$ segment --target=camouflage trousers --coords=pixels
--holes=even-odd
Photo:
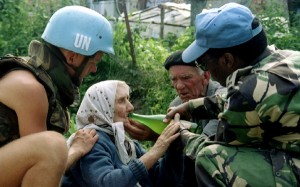
[[[249,187],[289,187],[300,186],[300,159],[299,158],[292,157],[288,154],[284,152],[276,150],[260,149],[256,148],[240,147],[226,146],[217,144],[213,144],[202,148],[197,155],[195,162],[196,162],[196,169],[195,169],[198,186],[203,186],[207,187],[211,186],[242,187],[246,186]]]

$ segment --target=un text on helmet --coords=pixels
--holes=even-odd
[[[91,37],[89,37],[79,33],[77,33],[76,36],[74,43],[74,45],[76,48],[80,48],[85,50],[88,51],[89,49],[90,44],[91,40]]]

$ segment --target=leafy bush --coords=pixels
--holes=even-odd
[[[71,1],[67,0],[60,3],[48,2],[41,1],[37,0],[33,0],[29,2],[22,0],[0,0],[0,39],[0,55],[2,56],[9,53],[16,55],[27,55],[27,48],[30,41],[34,39],[40,39],[43,30],[46,25],[48,20],[54,11],[63,6],[67,5],[71,5]]]
[[[274,1],[267,7],[266,7],[264,11],[257,15],[257,16],[260,20],[267,35],[269,44],[275,44],[279,49],[283,49],[300,50],[300,40],[299,42],[300,35],[300,31],[299,33],[300,27],[299,20],[300,16],[298,15],[294,15],[293,14],[292,19],[287,18],[287,12],[280,7],[279,9],[278,6],[278,2]]]

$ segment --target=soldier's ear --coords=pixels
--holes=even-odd
[[[66,62],[70,65],[72,65],[75,61],[75,60],[77,53],[70,51],[66,50],[64,54],[66,59]]]
[[[235,62],[236,64],[234,57],[231,53],[224,53],[223,57],[224,57],[223,61],[225,65],[226,67],[227,65],[227,68],[231,69],[234,65]]]
[[[204,71],[203,74],[204,78],[208,80],[210,79],[210,75],[211,76],[209,71]]]

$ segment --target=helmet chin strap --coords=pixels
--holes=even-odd
[[[60,59],[61,59],[64,64],[75,71],[75,75],[71,78],[72,82],[75,86],[79,87],[82,81],[80,78],[80,76],[84,68],[88,62],[90,58],[90,56],[84,56],[83,62],[81,64],[78,68],[70,66],[66,61],[64,56],[58,48],[47,42],[44,43],[48,46],[48,47],[54,54],[55,55]],[[60,54],[62,55],[57,55]]]
[[[73,84],[77,86],[78,88],[81,85],[82,81],[80,78],[80,76],[84,69],[90,58],[91,57],[85,56],[84,57],[83,61],[79,67],[75,68],[70,66],[75,72],[75,74],[72,78],[72,80]]]

